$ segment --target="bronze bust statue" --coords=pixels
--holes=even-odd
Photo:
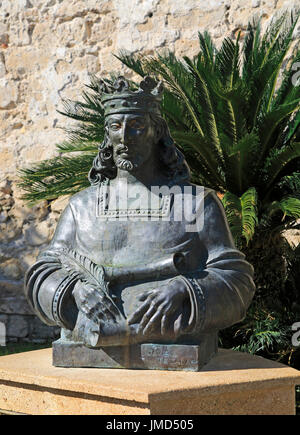
[[[176,148],[165,121],[160,114],[160,105],[163,89],[162,83],[157,83],[150,77],[145,77],[137,91],[130,90],[126,80],[121,76],[112,87],[102,82],[102,102],[105,112],[105,137],[89,173],[90,187],[74,195],[62,215],[51,243],[39,256],[37,262],[26,272],[25,291],[30,304],[40,318],[48,325],[59,325],[62,329],[61,338],[53,344],[53,363],[58,366],[117,367],[198,370],[217,352],[217,332],[243,319],[254,294],[253,269],[234,245],[222,205],[214,191],[190,183],[188,167],[181,152]]]

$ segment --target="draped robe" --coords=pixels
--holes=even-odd
[[[110,209],[106,202],[107,198],[103,185],[92,186],[74,195],[61,216],[51,243],[39,256],[36,263],[28,270],[25,281],[25,293],[30,304],[42,321],[49,325],[59,325],[65,332],[66,339],[81,341],[80,336],[74,334],[78,324],[79,311],[72,293],[77,279],[64,268],[63,264],[52,263],[49,259],[58,252],[70,248],[99,266],[132,267],[142,263],[149,265],[163,257],[179,252],[184,252],[188,266],[186,270],[173,276],[126,283],[122,286],[115,286],[110,291],[117,305],[126,318],[139,306],[138,295],[146,289],[157,288],[175,278],[183,280],[188,291],[189,299],[183,310],[188,319],[188,328],[182,330],[173,342],[180,343],[197,343],[202,333],[214,333],[243,319],[254,294],[253,269],[241,252],[236,249],[228,225],[222,204],[213,190],[187,184],[192,192],[188,199],[191,210],[181,220],[176,217],[175,203],[179,196],[175,193],[163,196],[159,208],[155,210],[139,210],[123,211],[128,219],[121,219],[117,210]],[[166,341],[159,331],[151,340],[158,343]],[[139,214],[144,214],[144,218],[138,218]]]

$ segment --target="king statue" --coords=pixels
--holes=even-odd
[[[25,293],[32,308],[44,323],[61,327],[61,338],[53,343],[53,365],[69,367],[116,367],[182,370],[199,370],[217,351],[218,331],[242,320],[254,295],[253,269],[234,245],[222,205],[214,190],[191,184],[189,170],[184,158],[172,139],[167,125],[160,112],[163,85],[146,76],[136,90],[132,90],[125,78],[119,77],[113,85],[101,81],[101,99],[105,116],[105,135],[88,176],[91,186],[72,196],[59,221],[51,243],[39,256],[36,262],[28,271],[25,278]]]

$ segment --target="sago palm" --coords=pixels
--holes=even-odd
[[[295,66],[300,60],[300,51],[297,46],[287,64],[286,58],[292,42],[292,36],[297,18],[283,16],[271,24],[262,37],[259,24],[249,25],[242,45],[239,34],[235,41],[225,38],[220,49],[216,49],[208,33],[199,34],[200,52],[192,59],[186,56],[179,60],[173,53],[151,57],[134,56],[121,53],[118,58],[140,75],[151,73],[162,78],[168,87],[163,103],[163,111],[171,130],[172,135],[184,153],[191,168],[194,181],[213,188],[224,195],[223,202],[233,234],[238,244],[251,241],[255,231],[263,227],[276,231],[294,225],[295,220],[300,217],[300,129],[300,83],[295,83]]]

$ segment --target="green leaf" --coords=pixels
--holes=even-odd
[[[278,107],[272,110],[263,116],[259,122],[258,129],[258,133],[260,137],[261,145],[260,157],[262,160],[265,156],[265,153],[268,151],[272,144],[270,146],[269,142],[276,128],[281,121],[295,111],[299,110],[300,106],[300,98],[290,103]]]
[[[257,211],[257,193],[255,188],[249,188],[240,198],[230,192],[226,192],[222,200],[232,234],[237,244],[240,244],[243,237],[248,244],[253,237],[258,220]]]
[[[300,217],[300,199],[298,198],[290,197],[286,197],[279,201],[276,201],[272,202],[268,211],[270,216],[271,215],[279,211],[283,213],[282,221],[284,220],[286,216],[293,217],[291,218],[299,219]]]
[[[255,181],[256,171],[257,153],[259,152],[260,142],[258,135],[254,132],[250,133],[245,135],[235,144],[228,151],[229,156],[228,167],[228,174],[230,177],[230,181],[232,184],[231,188],[240,193],[244,191],[248,187],[247,184],[251,182],[251,180]]]
[[[292,160],[300,157],[300,142],[296,142],[289,145],[284,146],[280,149],[272,152],[266,162],[264,166],[265,177],[264,194],[266,194],[273,185],[276,179],[286,166]]]
[[[114,56],[130,69],[143,78],[147,73],[144,66],[142,61],[143,57],[140,55],[134,55],[124,50],[120,50],[118,55],[114,55]]]

